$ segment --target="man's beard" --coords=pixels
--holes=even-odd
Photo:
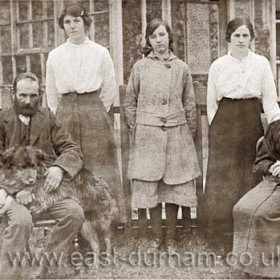
[[[14,103],[14,108],[17,114],[19,114],[25,116],[32,116],[38,111],[39,103],[39,99],[32,104],[25,104],[21,102],[18,101],[17,98],[15,98]]]

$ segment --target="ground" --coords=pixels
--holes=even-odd
[[[209,255],[212,251],[210,246],[203,242],[196,230],[198,229],[194,229],[185,231],[178,229],[178,247],[175,253],[168,252],[163,248],[158,251],[147,247],[149,243],[147,239],[141,239],[141,244],[139,247],[136,239],[133,237],[135,230],[126,232],[123,230],[118,230],[114,238],[113,243],[114,253],[110,259],[105,255],[100,257],[99,262],[91,266],[85,264],[92,260],[92,256],[89,252],[77,253],[73,254],[72,263],[58,269],[53,269],[49,278],[72,279],[163,279],[242,279],[246,278],[244,274],[235,270],[234,268],[227,264],[225,259],[216,257],[216,261]],[[42,234],[42,230],[35,230],[33,239],[34,249],[36,244],[36,251],[42,250],[47,238]],[[207,260],[204,254],[208,254]],[[80,248],[76,248],[77,252]]]

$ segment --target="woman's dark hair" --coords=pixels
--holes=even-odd
[[[64,18],[67,14],[68,15],[75,17],[80,17],[83,19],[84,25],[86,29],[90,29],[89,28],[92,22],[92,20],[84,7],[78,4],[74,4],[67,6],[62,12],[62,13],[58,21],[59,26],[63,29],[64,29]]]
[[[267,145],[269,149],[273,156],[275,156],[279,161],[280,159],[280,120],[273,121],[275,122],[270,123],[268,127],[264,138]]]
[[[147,24],[145,38],[146,42],[145,46],[142,51],[145,56],[146,57],[152,50],[152,48],[149,40],[149,36],[153,34],[153,33],[159,26],[163,26],[165,27],[169,37],[169,48],[172,52],[173,50],[173,35],[170,27],[166,21],[161,19],[153,19]]]
[[[226,33],[226,41],[230,43],[231,39],[231,35],[241,26],[245,25],[248,29],[250,33],[251,37],[251,40],[253,40],[255,36],[254,29],[253,25],[252,24],[248,18],[235,18],[228,23]]]
[[[39,78],[34,74],[30,72],[24,72],[26,73],[22,73],[17,76],[16,77],[13,82],[13,94],[16,94],[17,90],[17,85],[19,81],[28,79],[37,83],[39,87],[39,94],[41,94],[41,84]]]

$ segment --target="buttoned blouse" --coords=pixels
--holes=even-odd
[[[213,62],[209,70],[207,94],[207,112],[209,124],[211,123],[218,109],[219,101],[224,97],[236,99],[258,98],[262,100],[263,107],[268,123],[270,123],[276,120],[280,119],[280,110],[277,101],[277,94],[273,76],[269,62],[265,57],[254,53],[249,50],[248,55],[240,61],[232,57],[231,52]]]
[[[107,111],[109,111],[116,93],[116,84],[114,70],[114,66],[108,50],[104,47],[86,38],[86,40],[81,44],[77,45],[70,42],[68,38],[68,41],[50,52],[47,62],[46,79],[46,88],[48,107],[54,112],[56,111],[59,100],[62,94],[73,92],[81,94],[98,90],[101,88],[100,98]]]

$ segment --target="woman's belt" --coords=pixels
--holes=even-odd
[[[171,113],[165,116],[161,116],[155,115],[153,113],[142,111],[137,111],[136,114],[136,124],[146,125],[150,126],[169,127],[173,127],[188,123],[187,122],[186,119],[185,112],[184,110],[173,113]]]
[[[97,90],[95,91],[87,92],[79,93],[75,91],[71,92],[63,93],[62,96],[65,95],[65,96],[70,95],[84,95],[97,93],[99,90]]]

